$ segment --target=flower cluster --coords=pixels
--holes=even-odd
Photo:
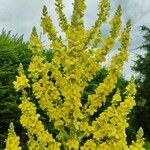
[[[8,137],[6,141],[6,146],[5,150],[21,150],[21,147],[19,146],[20,142],[19,141],[20,139],[16,134],[14,130],[14,126],[13,123],[11,123],[9,128],[9,132]]]
[[[56,10],[59,20],[59,24],[62,30],[65,34],[65,39],[57,35],[57,32],[49,15],[46,6],[43,7],[43,15],[41,19],[41,25],[44,34],[47,34],[50,41],[50,46],[54,54],[51,63],[47,61],[43,54],[43,46],[34,27],[30,37],[29,46],[33,54],[31,61],[28,68],[28,73],[26,76],[21,65],[19,75],[14,83],[16,91],[22,92],[22,103],[18,106],[21,110],[22,114],[20,121],[23,127],[27,130],[27,134],[29,138],[28,143],[29,150],[41,149],[42,150],[60,150],[58,149],[75,150],[108,150],[112,149],[117,150],[141,150],[144,144],[142,129],[139,130],[137,134],[137,140],[128,145],[126,139],[126,129],[129,125],[127,121],[128,119],[128,115],[136,104],[134,98],[136,91],[136,89],[133,78],[129,83],[124,94],[124,99],[121,98],[119,88],[112,98],[111,105],[91,121],[91,117],[104,105],[107,100],[107,98],[116,86],[117,80],[121,75],[124,63],[128,60],[128,48],[130,41],[131,22],[129,20],[123,30],[121,27],[122,23],[121,18],[122,13],[121,6],[118,7],[110,23],[110,31],[107,37],[103,41],[101,34],[100,28],[103,23],[106,22],[109,15],[110,5],[109,0],[101,0],[98,6],[98,17],[91,29],[85,29],[83,19],[86,7],[85,0],[75,0],[70,24],[63,12],[63,5],[62,0],[55,0]],[[94,93],[88,95],[88,99],[84,100],[85,104],[81,101],[83,92],[93,78],[97,71],[101,69],[102,64],[105,60],[106,56],[111,50],[115,44],[117,38],[120,43],[120,47],[117,54],[111,58],[111,63],[108,67],[108,74],[103,81],[103,82],[99,84]],[[48,132],[40,119],[40,114],[37,113],[36,106],[35,101],[46,114],[53,125],[57,132],[55,136]],[[9,134],[7,141],[6,150],[13,150],[9,148],[12,137],[16,136],[13,130],[13,134]],[[15,143],[16,146],[19,150],[19,143]],[[30,89],[30,94],[27,93]]]
[[[21,63],[18,69],[19,74],[20,75],[15,77],[17,78],[16,81],[13,82],[14,86],[17,92],[18,91],[23,90],[28,87],[30,87],[29,81],[24,73],[22,64]]]
[[[36,113],[36,109],[35,105],[31,102],[30,101],[30,97],[29,99],[26,95],[26,93],[24,93],[21,99],[22,99],[22,104],[19,105],[20,110],[21,108],[22,115],[20,119],[20,121],[24,128],[27,129],[29,135],[36,136],[37,138],[37,143],[42,145],[44,147],[53,147],[54,144],[56,148],[56,144],[57,145],[57,149],[59,149],[60,144],[58,142],[57,144],[50,133],[49,135],[49,132],[45,130],[44,126],[40,120],[39,119],[40,115]],[[34,138],[33,139],[34,141]]]

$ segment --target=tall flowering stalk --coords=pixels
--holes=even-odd
[[[74,0],[73,14],[71,18],[71,22],[68,22],[63,10],[63,5],[62,0],[55,0],[56,7],[56,11],[59,17],[59,24],[62,30],[65,34],[65,39],[61,38],[58,34],[48,13],[46,6],[43,7],[43,15],[41,19],[41,26],[43,29],[43,33],[47,35],[50,41],[50,47],[53,51],[54,55],[51,62],[48,62],[42,53],[43,49],[43,45],[39,38],[35,27],[33,28],[29,42],[29,47],[33,54],[31,62],[28,68],[28,73],[26,76],[21,65],[19,68],[19,75],[14,83],[16,91],[22,92],[22,103],[18,106],[21,110],[22,114],[20,121],[23,127],[27,130],[27,134],[29,138],[28,143],[29,150],[58,150],[62,149],[69,150],[111,150],[141,150],[144,144],[142,129],[139,129],[137,136],[137,140],[132,143],[132,145],[128,145],[126,139],[126,129],[128,126],[128,115],[136,104],[134,98],[136,91],[136,89],[133,78],[126,87],[125,98],[121,98],[119,89],[117,90],[112,99],[111,105],[105,109],[102,113],[98,114],[97,118],[90,120],[107,101],[106,97],[113,91],[120,76],[124,65],[128,58],[128,52],[127,52],[130,40],[131,24],[129,20],[123,30],[121,18],[122,13],[121,6],[118,7],[110,23],[110,31],[108,36],[104,40],[101,35],[101,25],[106,22],[109,15],[110,5],[109,0],[101,0],[98,6],[98,16],[93,26],[89,29],[85,29],[83,20],[86,7],[85,0]],[[93,94],[88,95],[88,99],[83,102],[81,100],[82,95],[89,82],[92,80],[97,71],[101,69],[102,64],[105,60],[107,54],[111,51],[117,39],[120,43],[120,47],[118,50],[118,54],[112,57],[111,63],[108,67],[108,74],[101,84],[100,83]],[[44,126],[40,120],[40,114],[38,114],[34,102],[37,101],[40,107],[47,115],[49,120],[57,131],[57,135],[53,136]],[[7,141],[6,150],[12,150],[9,145],[11,139],[9,134]],[[18,147],[18,142],[12,142],[14,147]],[[32,97],[28,94],[29,88],[32,93]],[[13,134],[12,136],[17,136]]]

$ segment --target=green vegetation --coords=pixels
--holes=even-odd
[[[146,140],[150,141],[150,102],[150,29],[147,27],[142,25],[141,30],[143,34],[143,43],[140,47],[139,49],[144,50],[142,51],[146,54],[142,55],[138,55],[138,58],[133,67],[133,69],[137,74],[138,72],[137,83],[137,94],[136,96],[137,106],[134,108],[132,116],[132,120],[131,124],[134,130],[136,130],[140,127],[142,127],[144,131],[144,135],[146,139]],[[150,150],[150,146],[146,146],[149,147]],[[148,143],[147,145],[149,145]]]

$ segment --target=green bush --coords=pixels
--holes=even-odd
[[[145,150],[150,150],[150,143],[148,142],[146,142],[145,145]]]

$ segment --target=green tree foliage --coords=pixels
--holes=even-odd
[[[19,132],[21,127],[19,124],[19,120],[20,112],[17,106],[19,102],[19,95],[15,91],[12,83],[15,79],[18,69],[18,67],[20,63],[24,64],[25,67],[29,64],[31,56],[31,52],[28,49],[28,44],[24,42],[23,41],[23,36],[19,37],[16,35],[11,35],[11,31],[7,32],[3,30],[0,35],[0,84],[0,150],[3,147],[5,139],[6,139],[9,125],[9,123],[13,121],[16,126],[16,128]]]
[[[140,49],[144,51],[146,53],[143,55],[138,55],[138,58],[136,62],[135,60],[135,66],[134,64],[133,69],[137,74],[138,72],[137,85],[137,93],[136,97],[137,103],[138,104],[135,108],[132,115],[132,124],[135,129],[137,129],[141,126],[143,128],[145,136],[149,141],[150,139],[150,28],[146,27],[147,26],[142,26],[141,29],[142,33],[144,33],[143,38],[143,43],[140,47]]]

